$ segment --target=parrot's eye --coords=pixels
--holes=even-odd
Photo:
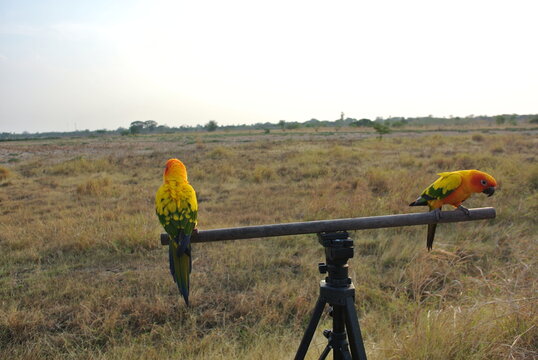
[[[480,182],[482,186],[487,186],[487,181],[485,180],[481,180]]]

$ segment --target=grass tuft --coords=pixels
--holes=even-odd
[[[390,174],[387,171],[375,168],[367,171],[366,174],[366,178],[368,182],[369,187],[374,194],[379,195],[386,195],[389,189]]]
[[[528,183],[531,189],[535,190],[533,191],[538,191],[538,166],[535,165],[535,166],[529,169],[528,178]]]
[[[10,170],[2,166],[0,166],[0,182],[2,182],[6,180],[10,177],[12,176],[12,174]]]
[[[212,159],[225,159],[229,158],[233,155],[233,151],[230,148],[222,146],[216,146],[208,152],[208,157]]]
[[[46,173],[53,175],[67,175],[74,176],[79,174],[83,174],[103,172],[111,169],[111,164],[108,158],[90,159],[83,156],[78,156],[78,157],[56,164],[45,170]]]
[[[107,176],[102,178],[98,178],[90,179],[81,184],[78,185],[76,189],[76,193],[80,195],[97,196],[103,196],[109,194],[111,181]]]
[[[259,183],[269,181],[274,178],[276,174],[275,170],[271,167],[262,165],[259,165],[254,168],[252,176],[254,182]]]

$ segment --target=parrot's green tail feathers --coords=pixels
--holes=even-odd
[[[189,278],[191,270],[191,257],[190,236],[183,236],[182,242],[188,242],[185,244],[178,244],[177,239],[171,239],[169,247],[169,254],[170,270],[176,284],[187,305],[189,305],[188,299],[189,295]]]
[[[429,252],[432,248],[435,235],[436,228],[437,224],[435,222],[434,224],[430,224],[428,225],[427,240],[427,249]]]
[[[183,297],[188,307],[189,303],[188,299],[189,297],[189,292],[190,260],[190,256],[186,254],[182,254],[179,258],[179,263],[180,271],[178,275],[178,281],[177,282],[179,290]]]

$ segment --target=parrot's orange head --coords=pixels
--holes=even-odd
[[[490,175],[484,172],[473,169],[471,177],[471,183],[475,191],[484,193],[488,195],[488,197],[493,195],[495,191],[497,184],[496,180]]]
[[[163,176],[164,180],[175,179],[181,179],[187,182],[187,173],[185,165],[179,160],[174,158],[175,159],[169,159],[166,164]]]

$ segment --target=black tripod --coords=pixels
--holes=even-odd
[[[318,234],[319,242],[325,247],[326,263],[319,263],[319,271],[323,274],[328,272],[328,276],[320,282],[320,293],[311,318],[294,360],[301,360],[305,357],[324,308],[327,303],[332,307],[333,329],[323,331],[324,336],[328,338],[328,344],[318,359],[326,359],[332,348],[334,360],[367,360],[357,315],[354,304],[355,289],[348,275],[348,268],[347,261],[354,255],[353,240],[348,238],[348,232],[323,233]],[[349,343],[347,339],[346,329],[349,334]]]

